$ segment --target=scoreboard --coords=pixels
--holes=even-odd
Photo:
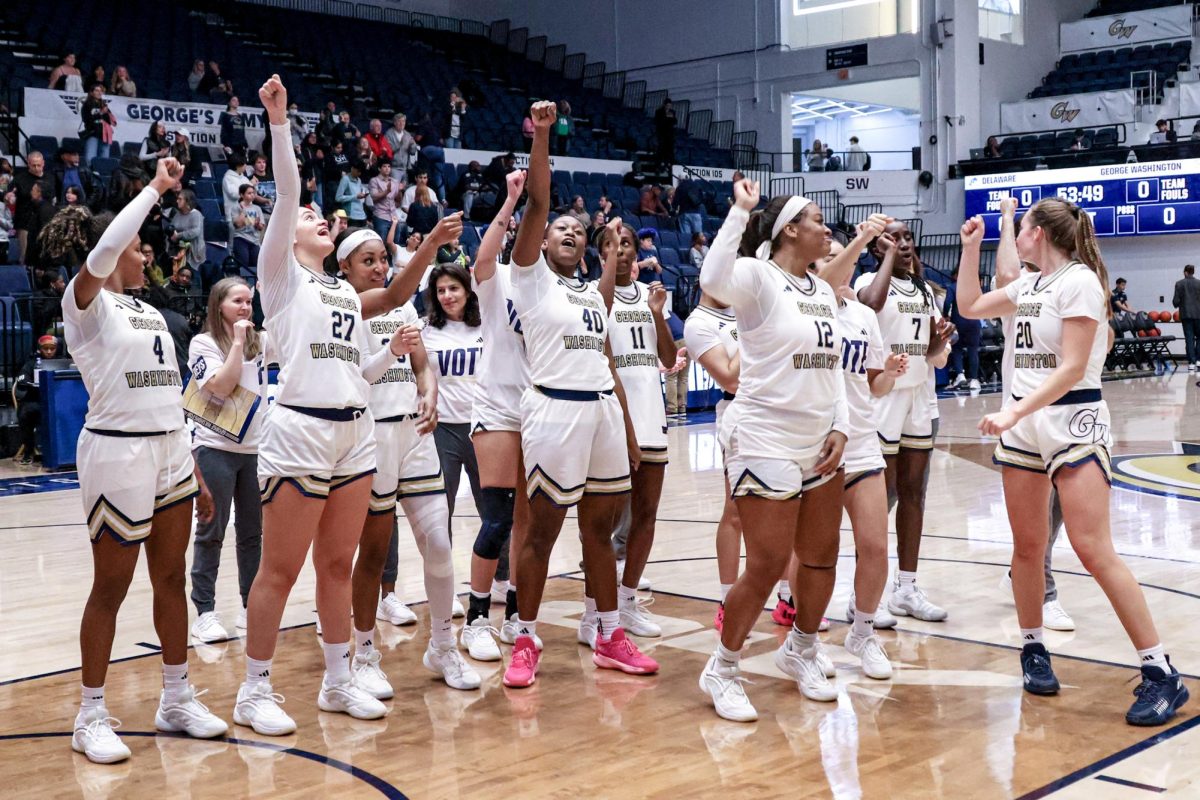
[[[967,217],[981,215],[985,224],[985,240],[999,239],[1000,201],[1009,195],[1018,199],[1018,216],[1044,198],[1058,197],[1078,205],[1091,215],[1098,236],[1129,236],[1200,232],[1200,158],[1147,163],[1132,163],[971,176],[965,178],[965,207]]]

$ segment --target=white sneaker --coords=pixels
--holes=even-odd
[[[891,678],[893,673],[892,667],[881,642],[878,636],[874,634],[861,638],[851,634],[846,637],[844,644],[846,651],[860,658],[863,672],[868,677],[879,680],[885,680]]]
[[[961,387],[967,383],[965,375],[959,374],[955,379],[948,384],[947,389],[956,389]]]
[[[460,633],[459,644],[465,650],[471,658],[480,661],[501,661],[501,652],[494,637],[498,633],[486,617],[479,617],[470,624],[463,626]]]
[[[926,621],[943,621],[949,616],[945,610],[929,601],[925,594],[915,583],[906,587],[896,586],[893,591],[887,603],[888,610],[898,616],[909,616]]]
[[[652,586],[651,582],[643,575],[638,581],[637,590],[647,591],[651,590]],[[625,568],[625,560],[619,560],[616,567],[618,584],[623,584],[623,575]]]
[[[1012,595],[1012,582],[1010,569],[1005,569],[998,584],[998,589],[1005,594],[1011,599]]]
[[[274,693],[270,684],[262,683],[251,685],[243,683],[238,692],[233,715],[234,722],[239,725],[251,727],[258,734],[272,736],[283,736],[295,732],[297,723],[279,707],[285,701],[282,695]]]
[[[661,627],[657,623],[653,622],[644,607],[649,603],[643,603],[638,597],[634,597],[621,603],[619,609],[620,626],[629,634],[646,637],[658,637],[662,635]]]
[[[165,690],[160,697],[160,704],[155,716],[155,725],[158,730],[168,732],[184,732],[194,738],[207,739],[225,734],[228,730],[228,724],[213,714],[198,698],[208,691],[196,692],[193,686],[189,685],[185,691],[178,696],[174,702],[168,702]]]
[[[885,630],[893,628],[898,624],[897,618],[887,609],[885,598],[881,597],[878,607],[873,618],[873,628],[877,630]],[[848,602],[847,611],[847,621],[852,624],[855,618],[855,598],[852,593]]]
[[[510,645],[514,645],[519,634],[518,615],[514,614],[502,624],[499,637],[501,642]],[[539,635],[534,634],[533,638],[535,645],[539,651],[543,651],[543,642]]]
[[[826,678],[832,678],[836,676],[836,667],[833,661],[824,650],[819,640],[814,646],[816,649],[816,660]]]
[[[376,615],[377,619],[399,626],[411,625],[417,622],[417,616],[393,593],[389,593],[379,601]]]
[[[440,675],[451,688],[466,690],[478,689],[481,684],[481,678],[477,672],[467,664],[460,653],[453,644],[444,648],[438,648],[431,641],[424,654],[422,662],[425,668],[434,673]]]
[[[976,379],[971,379],[968,384],[968,389],[971,391],[981,391],[981,385],[980,381]]]
[[[1057,631],[1074,631],[1076,626],[1073,619],[1056,599],[1043,604],[1043,627]]]
[[[818,627],[818,632],[825,632],[829,630],[830,624],[827,618],[822,617]]]
[[[352,662],[351,669],[354,680],[361,689],[378,700],[384,700],[391,699],[394,695],[394,691],[380,665],[382,654],[377,650],[373,649],[367,652],[355,654]]]
[[[758,719],[757,711],[750,702],[741,684],[749,682],[742,677],[737,667],[725,668],[718,666],[717,656],[712,655],[699,679],[699,687],[710,699],[718,715],[725,719],[738,722],[751,722]]]
[[[782,672],[796,680],[801,693],[806,697],[814,701],[827,702],[835,701],[837,697],[837,688],[828,681],[824,667],[820,662],[820,647],[815,645],[800,653],[792,650],[790,638],[776,651],[775,664]]]
[[[318,696],[318,706],[322,711],[344,713],[356,719],[368,720],[381,718],[387,714],[387,708],[382,702],[369,694],[352,677],[339,683],[330,684],[327,677],[323,678],[321,689]]]
[[[247,611],[245,608],[241,608],[236,618],[235,627],[238,630],[245,631],[247,628]]]
[[[1192,372],[1196,371],[1198,365],[1191,363],[1190,362],[1187,366],[1187,370],[1188,372]]]
[[[191,627],[191,636],[194,641],[202,643],[209,643],[222,641],[228,639],[228,634],[221,624],[218,616],[215,611],[201,613]]]
[[[599,619],[598,614],[590,614],[585,612],[580,621],[577,632],[577,641],[595,650],[595,645],[598,632]]]
[[[106,707],[100,706],[85,710],[81,709],[75,720],[71,745],[74,751],[82,753],[92,762],[103,764],[115,763],[129,758],[131,752],[114,732],[120,725],[120,721],[109,716]]]
[[[466,613],[465,609],[460,600],[456,595],[452,605],[452,618],[464,618]]]

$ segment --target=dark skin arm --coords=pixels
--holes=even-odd
[[[392,281],[386,288],[369,290],[360,294],[363,319],[378,316],[404,304],[414,295],[427,268],[433,261],[439,247],[458,238],[462,230],[462,216],[461,212],[442,219],[422,242],[407,265],[397,273]]]
[[[513,264],[520,266],[528,266],[537,262],[540,252],[550,208],[551,173],[548,153],[549,131],[557,116],[556,104],[552,101],[539,101],[531,107],[530,115],[534,123],[534,136],[529,161],[526,186],[528,197],[524,215],[518,231],[512,254]]]
[[[896,254],[894,240],[887,234],[882,234],[879,238],[879,248],[885,250],[885,254],[873,281],[858,292],[859,301],[868,306],[877,313],[883,309],[890,286]]]
[[[666,291],[661,283],[656,282],[649,285],[648,290],[649,294],[648,303],[655,325],[658,357],[662,364],[669,368],[673,367],[677,358],[677,348],[663,312],[666,299]]]

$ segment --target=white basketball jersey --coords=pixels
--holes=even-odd
[[[732,359],[738,352],[737,325],[732,309],[728,308],[713,308],[699,304],[691,312],[684,324],[684,337],[689,356],[693,362],[698,363],[701,356],[715,347],[723,347],[727,356]],[[722,398],[716,405],[716,417],[719,422],[727,405],[731,401]]]
[[[185,426],[182,408],[182,382],[172,339],[163,316],[154,308],[133,298],[102,289],[89,306],[81,311],[76,304],[73,279],[62,300],[66,340],[89,395],[85,426],[93,429],[122,431],[131,433],[173,431]]]
[[[879,326],[889,353],[905,353],[909,356],[907,372],[895,381],[895,388],[907,388],[921,385],[929,379],[929,370],[926,358],[931,332],[931,317],[940,319],[942,315],[931,294],[920,291],[911,278],[900,279],[893,276],[883,308],[877,313]],[[875,273],[867,273],[860,276],[854,286],[856,293],[873,282]]]
[[[438,414],[440,422],[451,423],[469,423],[476,390],[477,376],[485,350],[481,327],[472,327],[463,322],[447,320],[441,329],[427,324],[422,331],[422,337],[430,362],[438,377]]]
[[[1004,339],[1004,348],[1001,364],[1002,390],[1002,403],[1007,404],[1011,399],[1015,327],[1015,317],[1011,314],[1000,317]],[[1021,275],[1012,283],[1017,283],[1031,273],[1022,263],[1019,268]]]
[[[514,266],[512,272],[513,298],[523,330],[532,383],[546,388],[583,391],[605,391],[614,388],[609,362],[605,353],[608,313],[595,281],[587,283],[559,276],[546,263],[543,254],[536,263],[528,267]]]
[[[876,398],[871,394],[867,370],[883,370],[886,357],[876,315],[870,308],[856,301],[845,301],[839,310],[839,322],[841,331],[842,365],[845,382],[850,426],[849,439],[865,436],[876,436],[878,429],[876,421]]]
[[[615,365],[626,395],[630,416],[635,419],[643,419],[652,424],[666,425],[664,400],[661,375],[659,368],[657,330],[648,303],[648,291],[644,284],[635,282],[628,286],[615,288],[613,308],[609,316],[610,344]]]
[[[1012,395],[1023,398],[1034,391],[1061,365],[1063,353],[1063,321],[1070,318],[1085,317],[1095,320],[1097,324],[1084,377],[1070,389],[1100,389],[1101,375],[1107,351],[1107,292],[1092,269],[1079,262],[1071,262],[1048,275],[1043,273],[1032,274],[1004,288],[1007,295],[1017,306],[1014,323]]]
[[[369,403],[372,414],[376,420],[416,413],[418,389],[410,355],[398,357],[379,379],[369,386]],[[410,302],[385,314],[366,321],[368,346],[371,353],[375,353],[388,347],[391,340],[402,326],[418,324],[419,319],[414,306]]]
[[[508,264],[496,263],[494,276],[481,284],[472,277],[472,285],[479,301],[484,348],[477,381],[477,396],[487,394],[494,399],[499,397],[508,398],[513,410],[519,406],[521,393],[530,385],[529,371],[520,321],[511,297],[511,268]]]
[[[285,405],[322,408],[367,407],[369,389],[360,369],[367,349],[367,333],[362,318],[360,301],[354,289],[347,282],[293,264],[301,273],[292,279],[297,282],[290,300],[275,315],[266,317],[264,326],[273,340],[274,352],[279,356],[280,370],[277,401]]]

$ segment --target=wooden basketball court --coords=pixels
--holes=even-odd
[[[482,692],[455,692],[419,666],[428,631],[423,604],[420,624],[403,629],[380,623],[383,665],[398,693],[387,719],[366,723],[316,710],[323,661],[314,630],[312,572],[306,569],[286,611],[272,679],[300,727],[295,735],[276,740],[233,725],[225,740],[197,741],[153,732],[160,675],[145,567],[136,578],[119,620],[106,696],[134,757],[119,765],[92,765],[68,746],[79,686],[77,625],[92,576],[86,530],[73,473],[47,477],[6,464],[0,472],[0,709],[0,795],[7,797],[93,798],[384,797],[436,798],[519,797],[1123,798],[1200,796],[1198,698],[1164,729],[1138,729],[1122,720],[1136,682],[1135,655],[1101,593],[1061,538],[1054,560],[1061,601],[1077,623],[1076,633],[1045,632],[1064,691],[1055,698],[1034,698],[1021,690],[1017,626],[1012,599],[998,588],[1011,548],[998,472],[974,426],[982,415],[999,407],[999,395],[942,399],[941,430],[931,472],[920,584],[951,614],[944,624],[902,619],[897,631],[882,633],[897,672],[891,681],[867,680],[841,646],[854,559],[848,522],[843,532],[841,567],[824,640],[839,669],[837,703],[808,702],[772,665],[772,653],[786,632],[763,614],[742,663],[760,719],[749,726],[718,719],[696,685],[715,638],[711,625],[718,595],[713,537],[721,506],[722,481],[711,416],[672,429],[668,475],[649,576],[662,639],[640,641],[663,664],[660,675],[644,678],[595,668],[574,634],[582,604],[578,543],[570,521],[557,547],[539,631],[547,643],[538,682],[529,690],[503,688],[498,664],[474,664],[485,679]],[[1193,625],[1200,608],[1200,450],[1200,391],[1192,374],[1106,383],[1117,446],[1113,514],[1116,545],[1141,581],[1172,660],[1200,691],[1200,634]],[[207,704],[228,722],[243,673],[242,641],[192,648],[191,673]],[[457,575],[466,576],[476,516],[468,494],[459,501],[455,522]],[[403,599],[416,605],[423,597],[418,556],[402,520],[401,577]],[[230,629],[237,607],[235,553],[228,547],[218,585],[218,610]]]

